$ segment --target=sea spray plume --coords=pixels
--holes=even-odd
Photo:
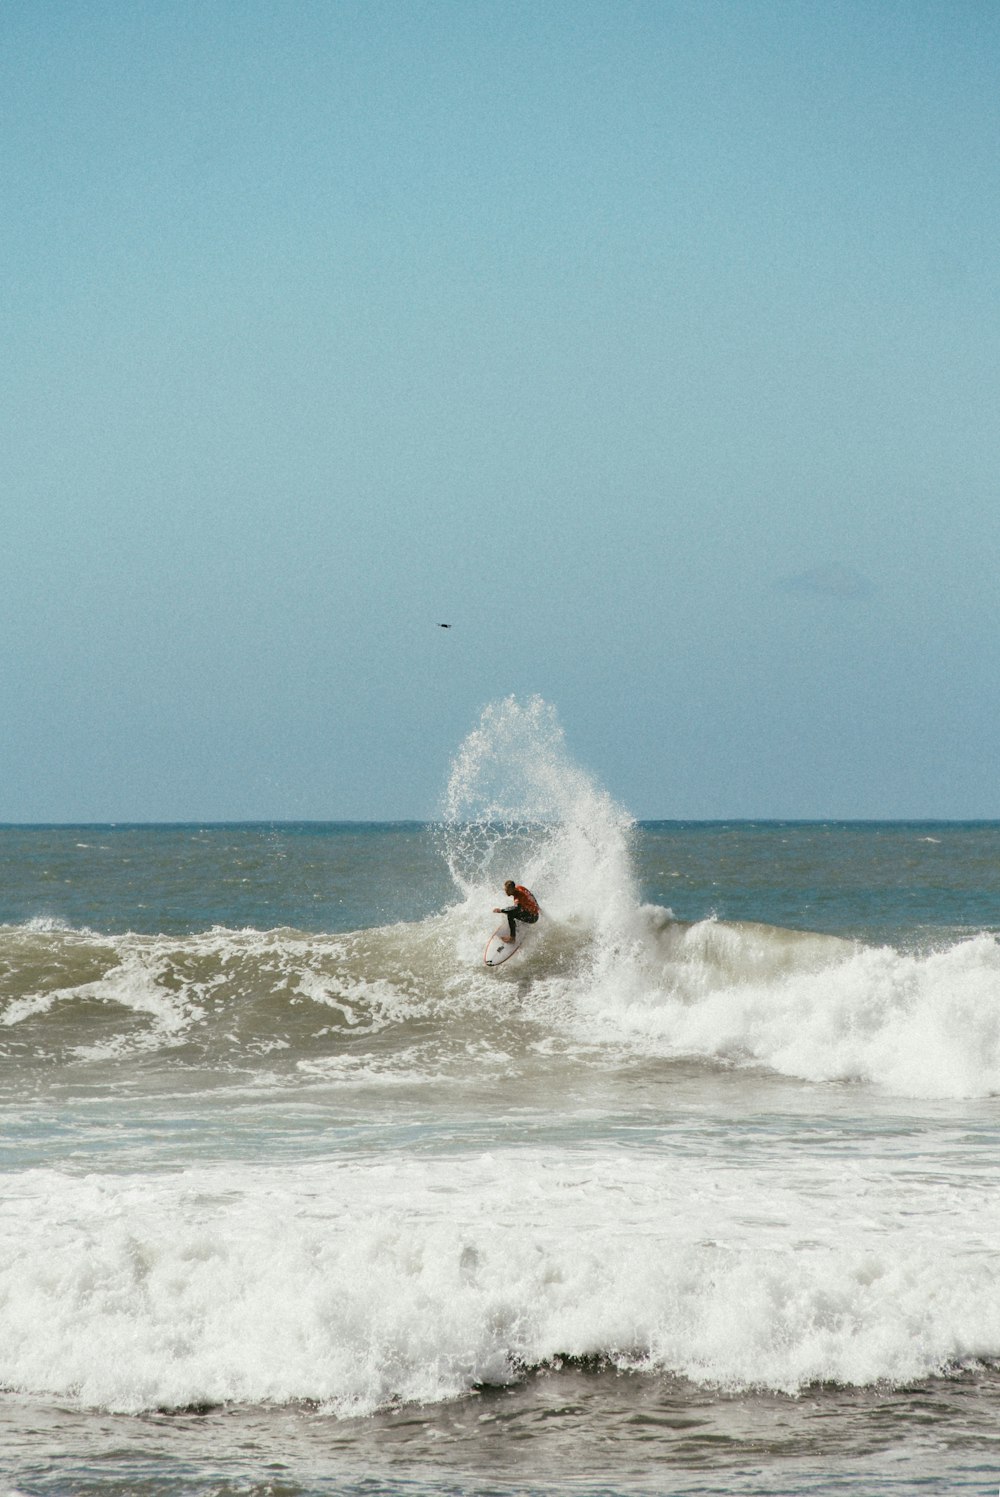
[[[632,818],[571,759],[555,709],[536,694],[523,703],[512,696],[488,705],[455,756],[446,790],[441,827],[442,850],[457,888],[469,902],[494,889],[508,876],[531,885],[548,916],[559,919],[588,918],[599,908],[636,907],[630,852]]]

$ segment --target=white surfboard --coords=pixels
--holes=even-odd
[[[508,934],[508,926],[506,920],[492,934],[487,944],[484,954],[484,964],[492,967],[499,966],[521,949],[525,943],[525,931],[519,924],[515,926],[516,931],[515,940],[511,943],[501,940],[501,936]]]

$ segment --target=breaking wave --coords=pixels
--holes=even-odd
[[[221,929],[184,936],[107,935],[42,921],[0,928],[0,1053],[14,1070],[159,1057],[166,1066],[197,1064],[223,1073],[262,1067],[306,1075],[395,1074],[395,1062],[412,1077],[417,1040],[429,1076],[462,1071],[484,1031],[501,1029],[512,1068],[537,1044],[539,1030],[560,1036],[564,1056],[586,1051],[588,1062],[620,1067],[635,1058],[758,1068],[812,1082],[854,1082],[916,1097],[974,1097],[1000,1093],[1000,943],[982,934],[921,955],[763,925],[706,920],[686,924],[638,897],[632,854],[636,829],[629,815],[570,758],[556,714],[540,697],[521,704],[512,698],[488,707],[456,756],[435,835],[456,889],[456,901],[429,918],[340,934]],[[544,910],[529,953],[494,974],[481,968],[481,952],[507,875],[532,886]]]
[[[336,1163],[195,1167],[177,1175],[67,1176],[40,1168],[4,1185],[0,1240],[0,1382],[122,1411],[201,1404],[320,1401],[337,1415],[362,1415],[401,1401],[432,1402],[516,1380],[528,1369],[583,1358],[642,1373],[669,1373],[729,1389],[764,1386],[792,1393],[814,1383],[910,1382],[995,1356],[1000,1345],[1000,1304],[995,1293],[1000,1208],[985,1183],[962,1196],[929,1177],[844,1182],[844,1161],[810,1153],[800,1162],[661,1159],[656,1153],[522,1150],[509,1154]],[[960,1274],[947,1244],[960,1229],[964,1247]]]

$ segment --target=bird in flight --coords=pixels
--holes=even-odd
[[[449,623],[439,623],[437,627],[444,629],[449,629],[453,626]]]

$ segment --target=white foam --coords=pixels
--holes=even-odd
[[[0,1024],[8,1027],[16,1025],[26,1019],[49,1011],[56,1000],[56,994],[50,993],[35,993],[10,1001],[0,1015]]]
[[[406,1051],[394,1055],[378,1057],[348,1054],[301,1060],[297,1062],[296,1069],[302,1076],[336,1083],[340,1088],[353,1087],[366,1089],[374,1087],[407,1088],[417,1086],[424,1088],[431,1086],[437,1088],[455,1085],[458,1078],[440,1073],[420,1062],[422,1058]]]
[[[792,933],[706,922],[682,930],[665,956],[652,936],[608,974],[578,991],[575,1018],[577,1033],[593,1043],[628,1043],[650,1054],[695,1057],[766,1066],[780,1073],[814,1081],[870,1082],[892,1093],[924,1098],[985,1096],[1000,1093],[1000,942],[984,934],[928,956],[905,954],[889,948],[865,948],[820,937],[796,937]]]
[[[86,1060],[106,1059],[137,1051],[158,1049],[166,1045],[181,1043],[191,1023],[203,1017],[205,1011],[188,996],[180,996],[164,987],[155,963],[139,950],[122,950],[120,963],[97,981],[66,990],[59,996],[64,999],[87,999],[113,1005],[151,1020],[151,1024],[140,1033],[131,1031],[104,1041],[74,1047],[73,1052],[78,1058]]]
[[[574,1151],[516,1150],[507,1154],[193,1169],[180,1176],[66,1176],[44,1169],[3,1181],[0,1216],[0,1383],[122,1411],[203,1402],[320,1399],[338,1414],[361,1414],[395,1401],[451,1399],[482,1382],[507,1382],[527,1367],[567,1356],[607,1358],[623,1367],[671,1371],[701,1383],[793,1391],[817,1380],[855,1384],[918,1379],[1000,1351],[1000,1303],[994,1291],[1000,1263],[1000,1202],[996,1163],[956,1180],[886,1158],[832,1157],[818,1149],[729,1162],[595,1147]]]

